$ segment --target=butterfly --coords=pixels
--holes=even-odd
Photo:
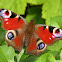
[[[39,24],[35,25],[34,22],[33,18],[29,23],[22,17],[23,16],[18,15],[15,13],[9,10],[5,9],[0,9],[0,14],[1,26],[4,30],[8,30],[7,31],[5,35],[5,39],[9,46],[12,46],[15,50],[20,51],[21,51],[24,46],[26,46],[26,53],[28,53],[28,54],[37,56],[38,55],[46,50],[47,46],[53,45],[56,41],[61,40],[62,40],[62,30],[58,28],[52,26],[42,25],[44,24]]]

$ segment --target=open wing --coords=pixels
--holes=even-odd
[[[44,43],[43,40],[42,40],[35,34],[34,33],[27,47],[26,52],[27,53],[31,55],[35,55],[36,56],[45,51],[47,47],[47,44]]]
[[[59,40],[62,40],[62,30],[58,28],[50,26],[43,25],[39,24],[41,25],[36,25],[35,27],[35,31],[31,39],[30,40],[29,44],[28,44],[26,52],[29,54],[33,55],[37,55],[45,51],[48,45],[51,45],[55,42]]]
[[[40,38],[40,39],[44,40],[42,41],[48,45],[51,45],[55,42],[59,40],[62,40],[62,30],[58,28],[50,26],[43,25],[45,26],[41,25],[36,25],[36,33]]]
[[[42,38],[41,40],[40,37],[37,35],[36,30],[37,32],[37,27],[35,27],[34,20],[31,20],[29,24],[28,22],[27,30],[26,31],[26,35],[30,37],[27,37],[28,45],[27,43],[26,53],[33,55],[37,55],[36,56],[41,53],[45,51],[47,47],[47,45],[43,42]],[[26,43],[26,40],[25,41]]]
[[[22,28],[27,24],[27,21],[22,17],[13,12],[9,10],[4,9],[0,9],[0,15],[1,25],[3,29],[8,30],[14,30]]]
[[[8,30],[5,35],[5,39],[9,46],[11,46],[16,50],[21,51],[23,46],[24,46],[24,31],[21,29],[17,30]]]
[[[0,9],[0,15],[1,25],[3,29],[8,30],[5,35],[5,39],[8,44],[9,45],[13,47],[15,49],[19,51],[21,51],[23,46],[24,46],[24,31],[26,27],[27,23],[27,22],[24,18],[9,10],[4,9]]]

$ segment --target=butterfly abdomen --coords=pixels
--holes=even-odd
[[[31,38],[35,31],[35,25],[33,21],[32,20],[29,24],[28,22],[25,32],[25,45],[27,46],[29,42],[31,39]]]

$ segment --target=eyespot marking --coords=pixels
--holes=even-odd
[[[4,13],[7,15],[9,15],[9,11],[8,10]]]
[[[44,48],[45,46],[46,45],[42,42],[38,44],[37,49],[40,50]]]
[[[14,38],[14,36],[12,32],[9,32],[8,34],[8,38],[9,40],[13,40]]]
[[[60,31],[58,28],[55,32],[55,33],[59,33]]]

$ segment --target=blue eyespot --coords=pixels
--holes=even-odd
[[[9,40],[13,40],[14,38],[14,37],[13,33],[9,32],[11,33],[8,33],[8,38]]]
[[[39,43],[37,47],[38,50],[40,50],[44,48],[45,46],[46,45],[42,42],[43,43]]]

